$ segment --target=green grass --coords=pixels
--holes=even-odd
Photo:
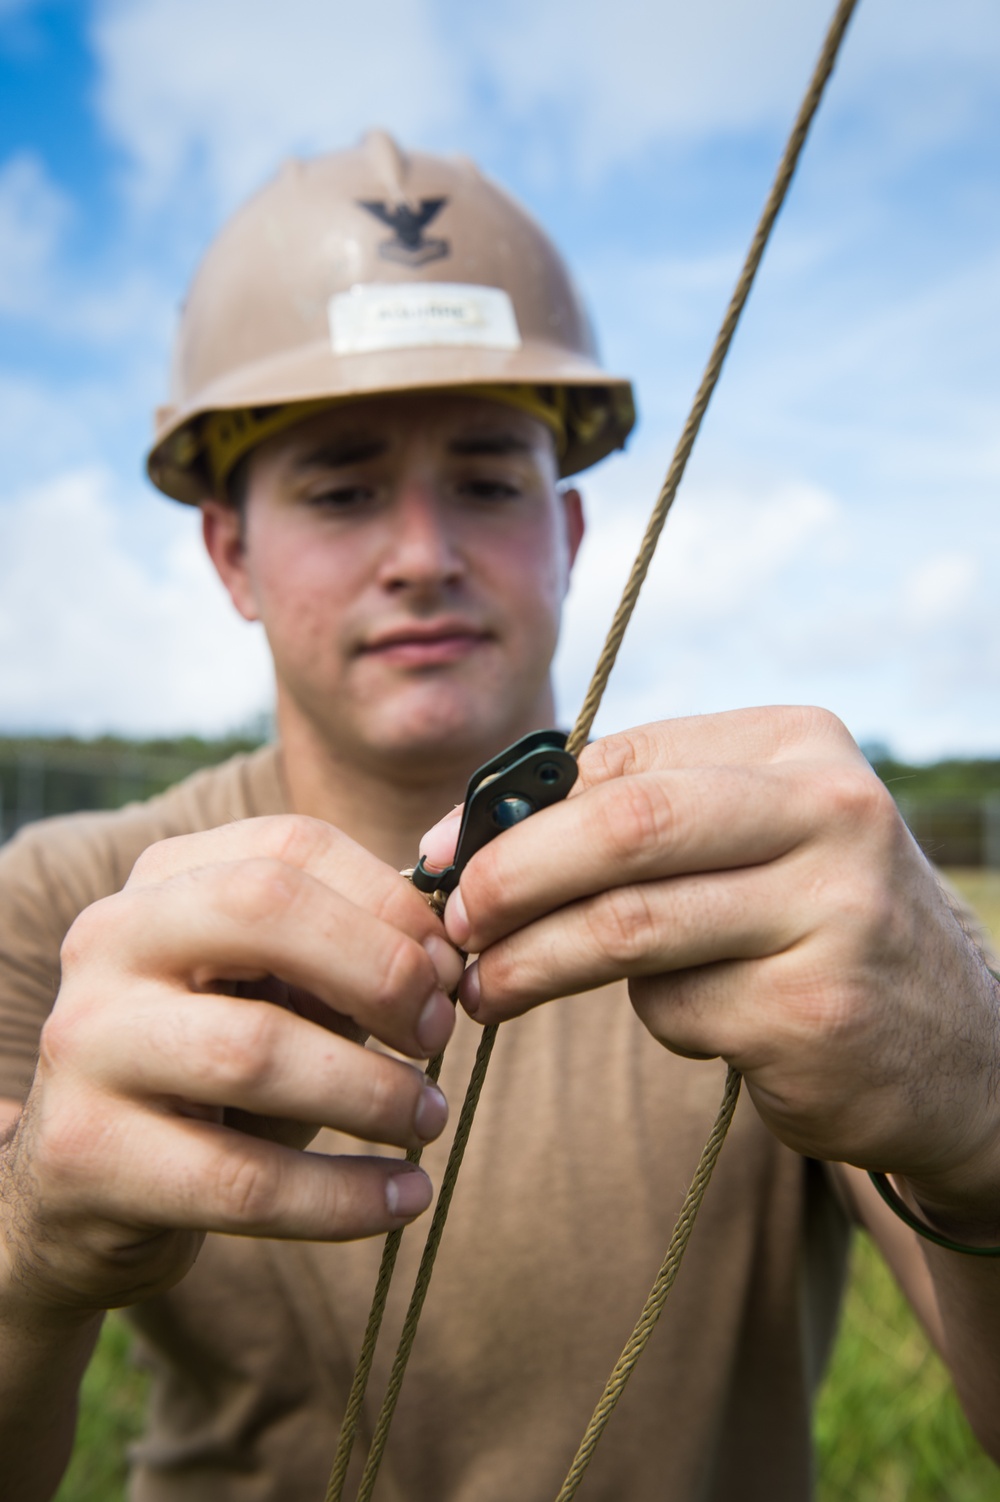
[[[1000,1502],[1000,1472],[981,1452],[965,1422],[946,1373],[867,1237],[857,1236],[844,1318],[831,1366],[818,1403],[815,1427],[819,1466],[818,1502]],[[84,1383],[76,1448],[56,1502],[124,1502],[126,1446],[140,1431],[146,1380],[128,1364],[129,1332],[118,1316],[110,1315]],[[978,912],[1000,952],[1000,872],[949,871],[951,880]]]
[[[858,1234],[855,1242],[851,1282],[838,1341],[816,1411],[815,1428],[819,1470],[818,1502],[999,1502],[1000,1472],[980,1450],[965,1420],[945,1369],[930,1346],[868,1236]]]
[[[130,1337],[126,1324],[116,1313],[106,1317],[97,1348],[82,1385],[78,1429],[72,1460],[57,1495],[57,1502],[124,1502],[127,1467],[126,1454],[128,1444],[141,1432],[148,1381],[129,1361]]]
[[[965,1422],[947,1374],[868,1237],[856,1237],[850,1285],[838,1341],[817,1408],[815,1427],[819,1466],[818,1502],[1000,1502],[1000,1472],[982,1453]],[[948,870],[949,879],[975,910],[1000,951],[1000,871]]]

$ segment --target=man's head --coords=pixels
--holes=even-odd
[[[322,412],[264,442],[245,462],[242,505],[210,500],[203,505],[206,545],[241,614],[263,622],[274,658],[282,711],[312,725],[341,759],[418,770],[443,757],[465,766],[513,736],[550,720],[549,672],[570,567],[583,530],[579,495],[559,486],[554,440],[544,423],[515,407],[463,394],[428,393],[370,399]]]
[[[468,757],[550,717],[548,673],[568,571],[581,531],[579,499],[557,483],[622,444],[635,418],[630,386],[599,368],[587,317],[559,254],[526,212],[465,160],[406,154],[378,132],[356,149],[288,167],[236,215],[208,252],[185,307],[177,346],[171,404],[161,410],[148,469],[156,485],[177,499],[204,505],[208,546],[240,610],[265,622],[276,663],[281,703],[307,716],[327,740],[338,736],[373,755],[448,746]]]

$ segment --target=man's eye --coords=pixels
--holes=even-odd
[[[373,491],[368,487],[360,485],[345,485],[325,488],[315,492],[308,497],[308,503],[311,508],[338,511],[356,509],[366,504],[371,500]]]
[[[471,499],[482,501],[502,501],[517,498],[521,493],[520,488],[511,482],[497,479],[478,479],[464,481],[460,487],[461,493]]]

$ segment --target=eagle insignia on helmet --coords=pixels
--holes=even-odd
[[[450,242],[442,238],[427,238],[424,233],[426,227],[449,201],[447,197],[421,199],[416,210],[404,202],[391,205],[383,201],[357,200],[359,205],[393,231],[393,237],[378,244],[379,257],[401,264],[416,267],[447,256],[450,252]]]

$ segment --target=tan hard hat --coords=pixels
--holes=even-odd
[[[331,402],[379,394],[441,389],[473,390],[528,407],[558,428],[561,474],[575,473],[622,446],[635,420],[631,385],[601,370],[587,314],[558,251],[526,211],[466,159],[404,152],[383,132],[371,132],[358,147],[306,161],[294,160],[237,212],[207,251],[183,310],[173,364],[170,404],[159,408],[148,468],[153,483],[175,499],[195,504],[214,491],[241,455],[275,431]]]

